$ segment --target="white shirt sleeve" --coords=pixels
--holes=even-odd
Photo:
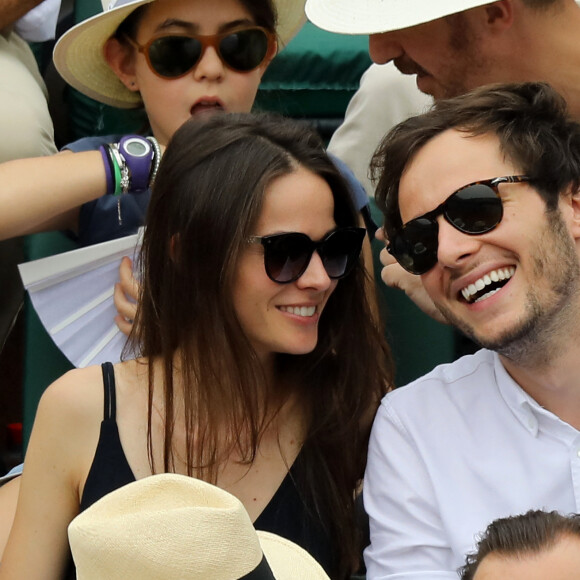
[[[456,568],[452,563],[453,557],[441,520],[434,491],[425,465],[422,460],[420,452],[389,404],[388,397],[383,400],[375,419],[371,435],[367,467],[364,482],[363,496],[365,508],[369,516],[371,544],[365,551],[365,560],[368,580],[426,580],[441,579],[458,580]]]

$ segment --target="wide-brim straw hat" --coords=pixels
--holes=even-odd
[[[373,34],[406,28],[424,23],[482,5],[490,3],[494,0],[307,0],[305,9],[308,19],[318,27],[328,31],[346,34]]]
[[[217,487],[191,477],[173,474],[160,474],[141,479],[118,489],[103,497],[73,519],[68,528],[69,540],[78,580],[233,580],[243,578],[247,580],[330,580],[321,566],[301,547],[277,535],[255,530],[243,505],[236,497]]]
[[[84,94],[100,102],[120,108],[135,108],[142,104],[140,94],[126,88],[107,64],[103,52],[105,43],[115,32],[121,23],[136,9],[157,0],[102,0],[103,11],[71,28],[60,38],[55,47],[53,57],[56,68],[67,83]],[[306,20],[304,9],[304,0],[272,0],[278,15],[277,37],[280,51],[300,29]]]

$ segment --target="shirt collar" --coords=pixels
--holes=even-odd
[[[520,385],[511,377],[501,362],[498,354],[494,352],[494,369],[500,394],[512,412],[524,427],[533,437],[537,436],[540,429],[547,430],[566,439],[578,437],[578,431],[551,412],[541,406],[538,402],[522,389]]]

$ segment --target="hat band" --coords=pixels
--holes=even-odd
[[[264,555],[259,565],[253,570],[247,574],[239,578],[239,580],[276,580],[270,567]]]

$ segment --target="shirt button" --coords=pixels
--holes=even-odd
[[[577,455],[580,459],[580,449],[578,449],[577,451]]]

